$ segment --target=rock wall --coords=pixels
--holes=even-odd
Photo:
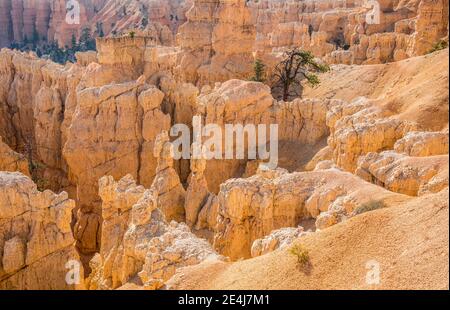
[[[327,217],[327,223],[318,226],[322,229],[335,224],[350,216],[357,207],[371,200],[382,200],[392,203],[407,200],[407,196],[396,194],[364,181],[349,173],[333,169],[317,170],[312,172],[288,173],[273,173],[273,171],[261,171],[256,175],[246,179],[235,179],[229,180],[222,184],[218,197],[219,204],[218,209],[217,224],[214,228],[214,248],[220,253],[234,260],[251,257],[251,248],[254,241],[268,235],[274,230],[286,227],[296,227],[305,219],[315,219],[322,221]]]
[[[134,0],[122,0],[118,1],[106,0],[78,0],[73,2],[79,4],[80,14],[78,23],[66,18],[68,13],[67,6],[71,4],[64,0],[0,0],[0,29],[4,30],[0,35],[0,48],[8,46],[13,42],[23,42],[25,38],[29,40],[37,39],[41,42],[49,42],[56,41],[62,47],[71,45],[73,34],[78,38],[86,27],[90,29],[94,37],[100,35],[100,28],[106,36],[129,31],[129,29],[141,29],[157,36],[165,44],[172,44],[174,35],[179,27],[186,19],[185,14],[193,0],[146,0],[142,1]]]
[[[326,116],[329,106],[333,105],[335,101],[313,99],[295,100],[291,102],[277,102],[272,96],[269,87],[261,83],[236,80],[231,80],[217,86],[213,89],[206,87],[200,95],[198,99],[197,113],[202,116],[203,125],[212,124],[218,124],[225,134],[225,124],[240,125],[244,126],[248,124],[263,125],[278,124],[278,130],[279,158],[286,159],[280,163],[281,168],[290,165],[289,155],[284,152],[291,152],[293,147],[302,148],[316,144],[329,134],[329,130],[326,124]],[[239,177],[244,174],[247,160],[248,145],[245,146],[246,158],[241,160],[208,160],[205,173],[208,185],[211,191],[217,193],[221,183],[230,178]],[[267,150],[269,149],[270,140],[269,133],[266,132]],[[288,145],[292,148],[282,148],[283,145]]]
[[[398,154],[394,152],[387,151],[379,154],[375,153],[370,153],[359,159],[358,166],[356,174],[365,180],[386,188],[391,191],[413,196],[420,195],[424,193],[435,193],[440,191],[448,186],[448,178],[442,178],[448,171],[448,155],[421,157],[411,157]],[[433,185],[432,189],[430,186],[431,182]]]
[[[23,155],[12,150],[7,144],[3,143],[1,136],[0,137],[0,171],[8,171],[12,172],[17,171],[29,176],[30,176],[29,165],[27,158]]]
[[[103,229],[101,234],[102,242],[100,253],[95,256],[91,262],[93,271],[88,280],[88,288],[93,289],[112,289],[126,286],[128,282],[134,283],[136,287],[142,287],[146,289],[159,289],[173,276],[178,268],[197,264],[206,260],[218,260],[222,259],[205,240],[195,237],[184,223],[166,222],[163,214],[159,208],[159,204],[154,187],[148,190],[141,186],[137,186],[131,176],[126,176],[116,183],[112,177],[103,177],[99,183],[102,202]]]
[[[78,104],[68,131],[67,140],[63,150],[64,157],[68,163],[70,179],[77,185],[77,200],[82,214],[89,214],[93,213],[100,217],[98,190],[97,181],[103,176],[109,174],[117,178],[130,174],[141,184],[148,186],[152,184],[157,165],[157,160],[153,154],[154,142],[157,135],[163,130],[168,130],[170,126],[170,116],[165,114],[160,110],[163,94],[155,88],[139,81],[82,89],[77,94],[77,100]],[[85,252],[95,252],[97,248],[95,238],[99,225],[99,220],[89,237],[85,238],[81,236],[78,239],[80,248]]]
[[[300,1],[261,0],[243,1],[211,1],[197,0],[187,14],[187,22],[180,27],[178,34],[178,44],[184,52],[177,73],[181,80],[191,82],[198,85],[211,85],[234,78],[249,78],[252,73],[252,65],[255,58],[262,60],[270,71],[286,48],[297,47],[311,51],[317,56],[330,63],[359,64],[373,64],[391,62],[428,53],[437,42],[448,35],[448,1],[425,0],[401,1],[395,0],[379,1],[379,20],[369,23],[370,9],[360,0],[344,1],[326,0],[314,1],[310,0]]]
[[[18,53],[3,49],[0,53],[0,70],[2,74],[0,88],[1,118],[6,121],[0,124],[0,134],[5,142],[14,150],[33,158],[34,171],[29,171],[42,181],[44,187],[57,191],[63,189],[72,193],[71,183],[66,179],[67,167],[61,151],[66,139],[66,131],[71,119],[71,115],[76,105],[76,87],[81,77],[82,69],[75,65],[62,66],[51,62],[37,58],[33,55]]]
[[[215,82],[228,80],[232,78],[242,78],[249,77],[252,71],[253,62],[252,49],[256,34],[250,8],[245,0],[195,0],[192,7],[187,13],[187,22],[180,27],[178,34],[178,43],[184,52],[177,70],[181,80],[201,85],[211,85]]]
[[[49,191],[39,192],[33,182],[27,177],[19,173],[0,172],[0,289],[67,289],[82,288],[84,280],[82,265],[80,268],[80,282],[76,286],[66,282],[66,275],[69,271],[65,266],[72,261],[80,262],[79,257],[74,245],[74,240],[71,229],[71,215],[76,203],[68,198],[67,193],[55,194]]]

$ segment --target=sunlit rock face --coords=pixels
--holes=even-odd
[[[164,44],[173,44],[173,37],[179,26],[187,20],[185,14],[192,4],[192,0],[145,0],[141,1],[135,0],[122,0],[118,1],[106,0],[75,0],[71,1],[61,0],[1,0],[0,5],[0,29],[4,30],[0,35],[0,48],[8,46],[13,42],[19,42],[35,40],[39,42],[49,42],[56,41],[61,47],[71,46],[73,35],[78,39],[85,27],[89,28],[92,36],[107,35],[126,32],[130,29],[139,29],[146,30],[153,35],[159,37]],[[80,12],[76,18],[72,13]]]
[[[377,17],[374,22],[367,22],[373,11],[365,6],[365,1],[338,1],[332,0],[310,1],[281,1],[277,0],[245,1],[200,1],[194,1],[193,7],[187,12],[187,22],[179,29],[178,43],[184,52],[178,74],[185,80],[202,85],[225,81],[232,76],[236,78],[250,77],[252,58],[262,59],[270,70],[283,50],[296,46],[312,52],[330,63],[359,64],[375,64],[396,61],[411,57],[425,54],[431,50],[434,44],[447,35],[448,2],[442,0],[435,2],[426,0],[420,1],[381,1],[374,11]]]
[[[245,265],[272,257],[306,235],[325,236],[356,222],[360,213],[421,202],[418,214],[431,206],[427,199],[448,190],[448,49],[420,57],[409,58],[429,52],[433,45],[448,34],[448,3],[440,0],[380,0],[380,23],[368,23],[364,1],[198,0],[185,1],[129,0],[81,1],[81,23],[88,26],[95,37],[100,24],[106,37],[97,39],[97,50],[77,53],[77,62],[60,65],[30,53],[0,50],[0,289],[79,289],[163,289],[174,274],[210,265],[234,267],[234,261],[250,259]],[[250,158],[251,144],[244,142],[244,157],[226,159],[225,148],[209,148],[220,156],[213,158],[174,159],[176,137],[169,135],[173,124],[185,124],[192,134],[196,118],[203,126],[215,124],[224,134],[226,125],[268,126],[262,142],[267,151],[277,149],[275,168],[266,164],[270,159]],[[0,0],[1,44],[36,35],[67,44],[81,32],[80,25],[65,25],[65,1],[22,1]],[[315,56],[333,64],[331,71],[320,75],[321,83],[302,97],[288,102],[276,100],[268,84],[251,81],[255,59],[262,59],[269,73],[284,51],[295,46],[312,51]],[[81,261],[80,274],[86,270],[87,279],[74,286],[67,281],[67,261]],[[278,125],[277,139],[270,136],[269,125]],[[386,216],[382,211],[361,218],[368,220]],[[234,138],[231,145],[235,152],[238,142]],[[194,148],[192,135],[187,143]]]
[[[157,165],[157,158],[153,153],[154,143],[157,135],[163,130],[168,130],[170,126],[170,116],[163,113],[160,108],[163,95],[159,90],[152,86],[139,82],[130,82],[121,84],[111,84],[101,87],[83,89],[77,93],[78,105],[68,132],[67,141],[63,149],[63,153],[68,165],[72,182],[77,184],[77,201],[81,212],[78,217],[78,226],[76,238],[79,242],[78,246],[83,252],[92,253],[98,250],[99,246],[100,219],[101,213],[99,205],[98,188],[98,179],[107,174],[117,178],[130,174],[141,184],[150,186],[155,176]],[[85,226],[92,227],[86,230]]]
[[[186,224],[166,221],[164,214],[159,208],[161,201],[158,197],[158,186],[153,185],[148,191],[142,186],[137,186],[135,182],[131,176],[126,176],[117,182],[111,177],[104,177],[99,182],[100,194],[102,201],[102,216],[104,220],[101,237],[102,242],[100,253],[96,255],[90,263],[93,271],[87,282],[88,288],[93,289],[112,289],[126,286],[129,282],[145,289],[160,289],[175,273],[178,268],[198,264],[204,261],[224,260],[221,256],[216,253],[208,242],[193,235]]]
[[[76,203],[68,198],[67,193],[55,194],[49,191],[39,192],[32,180],[20,173],[0,172],[0,289],[68,289],[81,288],[84,280],[82,267],[80,262],[79,285],[75,286],[65,280],[68,270],[65,266],[72,261],[79,262],[80,260],[76,250],[70,224],[72,213]]]
[[[214,228],[214,248],[220,253],[234,260],[251,257],[252,246],[255,256],[264,249],[262,241],[258,241],[262,247],[254,245],[255,241],[269,235],[272,231],[285,227],[297,227],[303,219],[316,219],[316,228],[324,229],[347,219],[357,207],[371,200],[389,200],[404,201],[409,197],[391,192],[378,186],[363,181],[355,175],[335,168],[323,168],[312,172],[290,173],[279,171],[267,171],[261,170],[255,175],[246,179],[232,179],[222,184],[218,196],[218,209],[217,222]]]
[[[178,43],[184,52],[178,69],[183,80],[202,85],[211,84],[217,81],[223,81],[233,78],[243,78],[251,74],[253,59],[252,52],[256,34],[251,12],[246,0],[216,0],[212,1],[199,0],[194,2],[192,7],[187,13],[187,22],[179,28]]]
[[[0,53],[0,70],[2,74],[0,80],[0,119],[5,120],[0,123],[0,133],[4,142],[14,150],[25,155],[28,160],[31,156],[36,163],[32,172],[45,181],[42,187],[51,189],[56,192],[63,189],[72,194],[75,190],[66,176],[67,166],[61,152],[63,146],[67,138],[67,129],[70,124],[71,118],[76,106],[76,88],[81,78],[82,69],[76,65],[70,64],[63,66],[46,60],[40,59],[33,55],[3,49]]]

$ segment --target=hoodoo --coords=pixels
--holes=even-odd
[[[449,99],[448,0],[185,0],[0,0],[0,290],[183,290],[174,302],[211,307],[218,302],[210,294],[194,295],[184,290],[374,289],[449,289]],[[233,295],[227,300],[246,305],[270,302],[266,295]]]

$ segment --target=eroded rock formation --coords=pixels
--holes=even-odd
[[[441,176],[448,172],[448,155],[421,157],[411,157],[398,154],[394,152],[387,151],[380,153],[370,153],[360,158],[358,164],[358,168],[355,173],[359,176],[367,181],[372,182],[388,189],[391,191],[401,193],[412,196],[416,196],[429,186],[430,182],[436,182],[436,176]],[[438,187],[436,183],[432,190],[426,192],[438,192],[447,187],[448,187],[448,178],[440,180]]]
[[[194,0],[193,6],[187,13],[187,22],[179,28],[178,41],[183,51],[183,55],[178,70],[184,81],[202,85],[211,85],[215,82],[222,82],[234,78],[247,78],[252,72],[253,59],[252,52],[256,34],[251,12],[246,0]]]
[[[79,0],[75,1],[57,0],[48,1],[38,0],[27,1],[23,0],[1,0],[0,5],[0,27],[3,31],[0,35],[0,48],[8,46],[13,42],[23,42],[25,38],[29,41],[44,42],[51,42],[56,41],[62,47],[72,45],[72,35],[77,38],[81,36],[83,29],[88,28],[94,37],[101,35],[112,35],[134,31],[142,31],[152,36],[161,43],[166,45],[174,43],[174,35],[180,25],[186,21],[185,13],[190,7],[192,0],[122,0],[118,1],[102,0]]]
[[[102,242],[100,253],[95,256],[91,262],[93,271],[88,281],[89,289],[108,289],[121,287],[129,282],[146,289],[159,289],[171,278],[177,268],[197,264],[205,260],[215,260],[222,259],[205,240],[195,237],[185,223],[166,222],[163,212],[159,208],[158,195],[154,188],[147,190],[141,186],[137,186],[131,176],[126,176],[116,183],[112,177],[105,177],[100,180],[100,195],[102,199],[102,213],[104,220],[102,232]]]
[[[263,237],[265,238],[255,240],[252,245],[251,250],[251,256],[254,257],[260,256],[271,252],[275,250],[285,248],[293,243],[293,241],[305,234],[303,227],[299,226],[298,228],[291,228],[293,227],[284,228],[271,232],[270,235]]]
[[[9,171],[11,172],[18,171],[26,175],[30,176],[29,165],[28,161],[25,156],[14,151],[7,145],[3,141],[0,135],[0,171]]]
[[[296,144],[298,148],[316,144],[329,134],[329,130],[326,124],[326,116],[329,106],[336,104],[340,101],[311,99],[297,100],[290,102],[277,102],[272,96],[269,87],[261,83],[243,81],[239,80],[231,80],[217,86],[210,91],[204,90],[198,98],[198,110],[202,118],[203,126],[212,123],[222,127],[222,132],[225,132],[225,125],[229,124],[246,126],[247,124],[256,125],[266,125],[269,129],[271,124],[278,124],[278,143],[281,151],[283,145],[289,145],[286,151],[290,152]],[[207,162],[205,174],[210,191],[217,193],[221,183],[232,177],[239,177],[244,173],[247,161],[243,159],[227,160],[218,160],[214,159]],[[260,138],[267,143],[267,153],[270,148],[270,134],[268,128],[265,138]],[[289,157],[283,153],[278,157],[286,158],[285,162],[279,163],[280,166],[289,165]],[[250,147],[246,146],[246,153]],[[268,162],[268,157],[263,159]]]
[[[75,207],[75,201],[68,199],[67,193],[55,194],[49,191],[39,192],[35,184],[27,177],[19,173],[0,172],[0,289],[72,289],[77,287],[66,281],[66,275],[69,271],[65,266],[71,261],[79,262],[79,257],[74,244],[74,240],[70,226],[72,211]],[[79,288],[83,283],[83,269],[80,265],[80,274],[74,276],[79,276]]]
[[[350,215],[355,208],[371,200],[404,201],[408,197],[390,192],[372,184],[363,181],[352,174],[335,169],[298,173],[276,172],[265,173],[261,171],[255,176],[245,179],[231,179],[221,185],[221,189],[218,195],[219,207],[217,222],[214,233],[214,247],[220,253],[234,259],[250,257],[251,247],[254,241],[268,235],[274,230],[286,227],[296,227],[305,219],[318,218],[322,212],[329,212],[336,219],[327,225],[320,225],[321,228],[328,227],[341,221]]]
[[[150,186],[154,178],[157,165],[157,159],[153,154],[155,138],[163,130],[168,130],[170,123],[170,116],[165,114],[160,110],[163,94],[154,87],[138,82],[131,82],[122,84],[112,84],[101,87],[87,88],[78,92],[77,97],[78,105],[72,119],[63,153],[68,165],[71,180],[77,185],[77,200],[83,214],[89,214],[93,213],[100,217],[98,190],[98,179],[107,174],[117,178],[130,174],[141,184]],[[77,238],[83,251],[88,252],[94,252],[99,249],[95,246],[96,228],[90,236]],[[83,215],[78,221],[83,221]],[[96,226],[99,227],[99,221]]]
[[[448,78],[448,50],[387,65],[363,66],[334,66],[313,98],[284,102],[274,100],[269,86],[236,78],[248,79],[255,58],[262,58],[269,66],[285,48],[298,45],[329,61],[353,64],[371,64],[394,61],[425,53],[449,30],[443,20],[449,5],[439,0],[381,1],[381,24],[368,24],[360,1],[302,1],[194,0],[180,6],[181,1],[104,1],[92,2],[96,22],[108,21],[104,31],[124,30],[138,22],[135,36],[97,39],[98,52],[78,53],[77,64],[57,65],[34,55],[4,50],[0,54],[0,170],[18,171],[31,176],[33,181],[18,173],[0,172],[0,220],[6,223],[0,227],[0,288],[67,288],[63,260],[80,258],[90,276],[86,284],[92,289],[138,288],[161,289],[179,268],[224,259],[220,254],[235,260],[264,255],[286,246],[304,233],[296,227],[309,225],[318,234],[346,225],[348,219],[372,208],[389,207],[433,196],[448,189],[448,115],[448,90],[444,86]],[[174,146],[168,133],[173,124],[185,124],[191,131],[196,125],[194,117],[203,125],[216,124],[224,133],[226,124],[237,126],[278,124],[277,140],[267,133],[258,144],[279,150],[276,169],[268,168],[268,158],[248,158],[253,146],[244,143],[244,157],[225,160],[225,149],[201,148],[202,154],[216,150],[222,159],[197,158],[173,160]],[[54,1],[50,9],[42,4],[34,14],[35,1],[13,3],[2,0],[0,8],[9,8],[17,20],[26,15],[32,22],[23,26],[23,33],[55,26],[54,35],[63,41],[77,29],[54,25],[56,5],[62,18],[63,1]],[[176,44],[172,37],[188,7],[187,22],[180,29]],[[144,18],[157,22],[141,28]],[[0,9],[0,24],[9,19]],[[45,285],[36,277],[44,273]],[[85,8],[83,18],[92,13]],[[232,140],[233,151],[239,142]]]

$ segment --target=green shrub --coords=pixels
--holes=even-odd
[[[302,266],[305,266],[309,264],[310,263],[310,259],[309,252],[303,245],[299,244],[295,244],[295,245],[291,247],[289,251],[290,251],[291,254],[297,257],[297,263]]]
[[[448,41],[446,40],[440,40],[434,44],[432,48],[429,52],[430,53],[431,53],[442,50],[448,47]]]

